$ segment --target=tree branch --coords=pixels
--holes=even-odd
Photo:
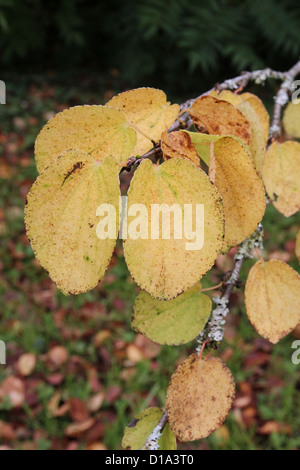
[[[168,411],[164,410],[163,414],[157,425],[153,430],[146,440],[141,450],[157,450],[160,448],[158,444],[158,442],[161,436],[165,426],[168,420],[167,416],[167,412]]]

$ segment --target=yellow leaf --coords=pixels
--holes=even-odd
[[[269,147],[264,160],[262,171],[262,177],[267,193],[277,210],[285,216],[288,217],[299,211],[300,207],[300,143],[292,141],[287,141],[281,144],[275,142]]]
[[[243,114],[250,124],[251,128],[251,135],[249,144],[249,148],[256,168],[260,173],[265,155],[266,147],[265,143],[264,132],[260,121],[258,116],[249,102],[243,101],[238,105],[237,109]]]
[[[266,262],[258,261],[251,269],[246,283],[245,294],[245,302],[247,315],[250,321],[259,334],[270,341],[275,344],[295,328],[300,321],[300,275],[288,265],[282,261],[276,260],[271,260]]]
[[[85,153],[75,150],[69,150],[55,160],[47,169],[42,172],[33,185],[28,195],[25,216],[27,233],[37,258],[43,267],[48,271],[51,278],[63,292],[76,294],[90,290],[96,285],[103,276],[108,265],[116,242],[118,227],[116,222],[116,233],[114,239],[101,239],[97,237],[96,228],[99,219],[96,215],[97,207],[103,203],[112,204],[116,209],[116,221],[119,221],[118,211],[119,201],[119,184],[117,163],[113,158],[107,157],[101,164]]]
[[[261,125],[263,129],[265,141],[266,143],[268,140],[269,134],[269,130],[270,118],[268,112],[265,107],[262,101],[256,95],[246,92],[248,93],[243,93],[239,96],[250,104],[256,113],[259,118]]]
[[[186,343],[193,340],[204,328],[211,311],[211,301],[209,297],[201,293],[201,284],[199,283],[176,298],[168,301],[153,299],[150,295],[143,291],[139,293],[134,305],[134,311],[132,321],[132,328],[140,332],[153,341],[160,344],[177,345]]]
[[[234,106],[237,107],[243,100],[243,99],[240,94],[236,94],[229,90],[224,90],[219,93],[216,91],[210,93],[210,95],[211,95],[221,100],[222,100],[226,101],[230,103]]]
[[[201,128],[206,129],[209,134],[226,135],[232,135],[240,138],[249,144],[251,131],[249,122],[238,109],[226,101],[220,100],[211,96],[204,96],[195,100],[189,112],[195,126],[201,131]]]
[[[300,104],[295,104],[297,103],[290,102],[287,106],[284,112],[283,118],[283,122],[284,128],[287,134],[291,136],[291,137],[300,138]]]
[[[65,151],[71,149],[77,149],[89,154],[98,160],[102,160],[109,155],[113,155],[120,165],[125,164],[136,144],[136,131],[128,126],[124,113],[116,109],[104,106],[86,106],[76,106],[63,111],[54,116],[43,128],[36,139],[35,146],[35,153],[36,163],[39,173],[47,167],[60,155]]]
[[[133,277],[140,287],[155,297],[161,299],[172,299],[195,284],[212,266],[222,247],[224,223],[222,203],[218,192],[204,172],[189,161],[181,158],[173,158],[159,166],[154,165],[148,160],[144,160],[138,168],[132,180],[128,195],[127,203],[129,208],[134,204],[143,204],[147,211],[148,217],[142,228],[146,231],[147,239],[140,238],[136,239],[129,238],[124,242],[126,262]],[[157,209],[163,208],[160,204],[166,204],[166,214],[170,209],[171,215],[170,233],[162,234],[162,225],[152,213],[154,208],[157,216]],[[193,221],[193,229],[198,235],[188,234],[190,223],[185,223],[184,214],[188,215],[188,210],[184,208],[185,203],[189,205],[193,218],[186,217],[189,222]],[[196,212],[199,208],[198,226],[195,231]],[[204,205],[204,233],[201,215],[201,210]],[[178,215],[178,205],[182,216],[182,224]],[[152,226],[154,227],[157,239],[153,238]],[[174,208],[176,216],[175,224],[172,214]],[[178,233],[181,229],[182,238],[178,238]],[[194,237],[195,245],[189,244]],[[128,227],[132,220],[128,216]],[[204,234],[204,243],[201,249],[203,238]]]
[[[231,137],[223,137],[214,143],[215,173],[215,184],[222,197],[224,207],[225,219],[225,231],[224,246],[225,248],[239,244],[253,232],[264,215],[266,204],[264,187],[255,169],[252,161],[248,153],[238,141]]]
[[[198,154],[194,146],[192,145],[190,137],[186,132],[178,131],[169,133],[166,131],[162,133],[161,140],[161,148],[163,153],[163,157],[165,161],[171,158],[177,158],[179,157],[188,159],[192,161],[196,166],[200,167],[200,162]]]
[[[121,109],[125,113],[127,121],[135,126],[154,141],[158,141],[163,131],[167,130],[175,120],[179,112],[179,105],[175,104],[171,105],[167,100],[165,93],[160,90],[152,88],[138,88],[121,93],[112,98],[106,105]],[[131,155],[142,155],[152,148],[153,144],[150,140],[140,133],[137,133],[137,143]]]
[[[297,235],[296,242],[296,255],[299,261],[300,261],[300,230]]]
[[[224,250],[241,242],[246,238],[254,231],[264,215],[266,205],[264,188],[262,182],[257,173],[246,146],[241,139],[229,136],[215,136],[189,132],[192,142],[195,147],[196,147],[200,157],[209,165],[209,173],[222,197],[224,207],[225,219],[225,227]],[[211,153],[210,145],[213,145],[214,168],[213,170],[211,159],[208,155],[208,151]]]
[[[206,358],[201,360],[195,353],[186,359],[177,369],[173,375],[167,391],[166,407],[168,414],[168,419],[171,429],[180,441],[191,441],[205,438],[222,425],[232,405],[235,393],[235,386],[233,378],[229,370],[223,362],[217,358]]]

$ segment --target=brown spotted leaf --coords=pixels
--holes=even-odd
[[[136,144],[136,131],[128,126],[124,113],[117,109],[97,105],[91,106],[86,105],[82,106],[76,106],[65,110],[55,115],[43,128],[36,139],[35,146],[35,153],[36,163],[39,173],[50,165],[55,159],[65,151],[71,149],[77,149],[89,154],[98,160],[102,160],[106,157],[111,155],[117,160],[120,165],[125,163],[131,155],[132,151]]]
[[[245,294],[245,302],[247,315],[250,321],[260,335],[275,344],[295,328],[300,321],[300,275],[288,265],[282,261],[276,260],[271,260],[266,262],[258,261],[251,269],[246,283]]]
[[[98,162],[92,157],[80,151],[70,150],[59,157],[45,170],[39,175],[28,194],[25,212],[25,218],[27,233],[37,258],[43,267],[48,271],[51,278],[63,292],[76,294],[87,291],[95,287],[104,274],[112,255],[118,232],[119,183],[117,161],[108,156],[103,162]],[[115,228],[111,225],[113,234],[111,238],[99,238],[96,233],[97,225],[100,220],[96,213],[97,209],[102,204],[110,204],[116,209]]]
[[[200,162],[198,154],[195,148],[192,144],[190,136],[186,132],[178,131],[173,132],[169,133],[166,130],[161,137],[161,148],[163,153],[163,157],[165,161],[171,158],[177,158],[179,157],[191,160],[196,166],[200,167]]]
[[[222,425],[232,405],[235,393],[235,386],[233,378],[229,370],[223,362],[217,358],[210,358],[200,359],[196,354],[192,354],[179,366],[173,375],[170,382],[167,393],[166,408],[168,412],[168,419],[171,429],[180,441],[192,441],[205,438]]]
[[[217,99],[212,96],[204,96],[195,100],[189,112],[195,126],[200,130],[201,128],[206,130],[209,134],[226,135],[232,135],[240,138],[248,145],[250,141],[251,129],[248,121],[238,109],[230,103],[226,101]]]

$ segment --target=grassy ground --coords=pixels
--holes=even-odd
[[[0,108],[0,337],[7,345],[7,366],[0,366],[0,446],[16,449],[119,449],[124,428],[138,412],[148,406],[163,406],[169,379],[177,364],[193,351],[194,344],[177,347],[161,347],[134,333],[130,327],[132,306],[138,290],[127,270],[120,243],[116,248],[111,264],[101,284],[89,293],[66,297],[61,294],[35,259],[24,231],[23,208],[27,193],[37,174],[33,159],[33,143],[40,128],[52,114],[70,105],[100,103],[108,99],[120,85],[114,74],[106,80],[96,83],[83,83],[74,88],[47,81],[40,83],[21,81],[8,87],[8,104]],[[228,364],[237,384],[237,397],[232,410],[224,425],[207,439],[193,444],[180,444],[181,449],[300,449],[300,367],[292,364],[291,360],[293,336],[289,336],[274,347],[256,334],[244,314],[243,287],[234,293],[224,341],[216,354]],[[294,240],[300,224],[300,214],[287,220],[272,207],[268,207],[264,222],[266,234],[265,247],[271,257],[285,260],[299,271],[299,264],[294,255]],[[215,269],[204,280],[204,286],[217,285],[225,271],[231,270],[233,259],[231,253],[218,259]],[[36,362],[27,376],[25,353],[30,353],[30,361]],[[243,286],[253,259],[245,263],[242,273]]]

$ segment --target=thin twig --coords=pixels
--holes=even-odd
[[[159,446],[158,442],[161,436],[168,419],[166,410],[165,409],[157,425],[153,430],[146,440],[144,444],[141,449],[142,450],[158,450]]]

